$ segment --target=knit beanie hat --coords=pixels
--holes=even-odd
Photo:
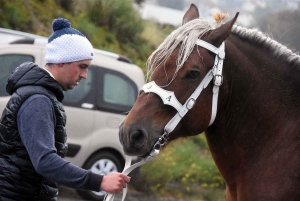
[[[46,48],[45,63],[64,63],[84,60],[89,59],[93,59],[93,48],[91,44],[87,38],[83,34],[77,30],[71,27],[71,23],[66,19],[61,18],[57,18],[52,22],[53,32],[48,39],[48,45],[47,43]]]

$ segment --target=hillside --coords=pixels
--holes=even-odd
[[[125,55],[134,61],[138,65],[143,68],[148,57],[154,49],[163,39],[169,33],[168,28],[163,28],[150,22],[144,21],[133,7],[132,1],[128,0],[121,1],[113,0],[96,1],[92,0],[83,1],[77,0],[40,0],[18,1],[10,1],[0,0],[0,27],[36,34],[48,37],[52,33],[51,26],[53,19],[60,17],[67,18],[71,23],[73,27],[84,33],[91,42],[95,48],[101,49]]]

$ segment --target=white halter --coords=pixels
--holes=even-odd
[[[175,95],[173,91],[167,91],[156,85],[154,81],[149,82],[142,87],[142,89],[146,94],[151,92],[157,94],[162,100],[164,104],[169,105],[173,107],[177,110],[177,114],[168,122],[164,129],[164,133],[162,136],[154,146],[154,148],[160,146],[164,146],[167,141],[169,133],[173,131],[179,122],[194,105],[197,99],[201,93],[203,89],[205,89],[214,77],[213,97],[212,104],[212,112],[210,121],[209,126],[213,123],[216,117],[219,89],[223,82],[222,70],[223,68],[223,62],[225,58],[225,46],[224,41],[218,49],[216,47],[202,40],[198,39],[196,42],[196,44],[207,49],[212,52],[216,54],[214,65],[212,69],[208,71],[208,72],[204,78],[195,90],[183,105],[179,102]],[[158,142],[163,141],[162,144]]]
[[[153,147],[151,153],[146,158],[141,161],[130,166],[131,164],[131,157],[126,157],[126,161],[123,173],[124,174],[128,175],[133,169],[153,160],[153,159],[157,157],[162,146],[166,145],[168,139],[169,133],[173,131],[180,121],[186,114],[195,104],[197,99],[201,93],[208,85],[213,78],[213,82],[214,81],[211,118],[209,123],[209,127],[213,123],[216,117],[219,89],[223,82],[222,70],[223,68],[223,62],[225,58],[225,46],[224,41],[219,48],[216,47],[210,44],[205,41],[199,39],[196,41],[196,45],[200,46],[216,54],[214,65],[208,72],[204,78],[195,90],[183,105],[179,102],[175,95],[173,91],[169,91],[165,90],[160,87],[153,81],[145,84],[141,89],[146,93],[154,93],[158,95],[162,100],[164,104],[169,105],[173,107],[177,110],[177,114],[166,124],[163,135],[159,138]],[[105,201],[113,201],[115,195],[111,194],[107,194]],[[127,188],[123,188],[123,194],[122,201],[124,201],[127,192]]]

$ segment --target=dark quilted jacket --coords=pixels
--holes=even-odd
[[[23,102],[32,95],[37,94],[41,94],[47,96],[53,104],[56,119],[54,131],[55,139],[55,145],[58,153],[61,157],[65,157],[67,150],[65,125],[66,123],[66,117],[64,109],[61,102],[64,97],[62,88],[47,72],[31,62],[27,62],[15,69],[9,78],[6,88],[7,92],[12,96],[3,112],[0,122],[0,200],[33,200],[31,201],[39,200],[52,201],[57,200],[58,188],[58,184],[55,183],[44,178],[36,172],[30,160],[27,152],[23,144],[19,135],[16,120],[18,111]]]

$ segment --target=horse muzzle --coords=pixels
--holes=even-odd
[[[146,154],[147,154],[152,147],[151,146],[147,147],[148,143],[149,145],[148,138],[146,131],[142,129],[134,129],[132,128],[126,129],[122,123],[119,128],[119,136],[120,142],[126,155],[133,156],[142,156]]]

